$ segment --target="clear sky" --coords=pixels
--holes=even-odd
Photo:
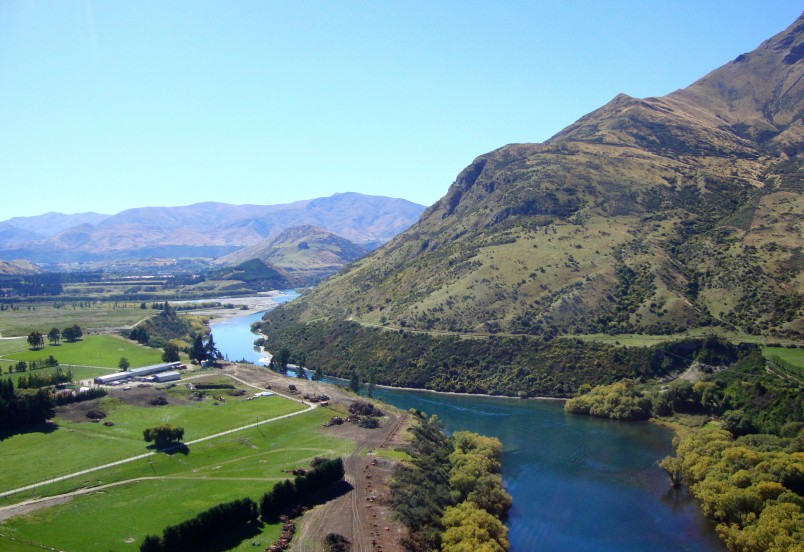
[[[443,195],[456,176],[476,156],[511,142],[541,142],[621,92],[640,97],[663,95],[688,84],[789,26],[802,11],[801,0],[688,0],[418,1],[126,1],[61,1],[3,0],[0,5],[0,220],[54,211],[115,213],[127,208],[151,205],[185,205],[202,201],[263,204],[283,203],[349,191],[405,198],[428,206]]]

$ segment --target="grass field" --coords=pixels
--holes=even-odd
[[[765,347],[763,350],[763,355],[767,358],[772,356],[776,356],[787,362],[788,362],[804,370],[804,349],[800,348],[792,349],[794,348],[769,347]]]
[[[98,335],[92,335],[74,343],[64,342],[57,346],[47,346],[43,349],[34,351],[27,348],[23,350],[3,355],[3,360],[23,361],[43,360],[52,354],[61,364],[85,365],[112,368],[117,368],[120,357],[126,357],[133,368],[161,363],[162,350],[145,347],[118,336]]]
[[[78,423],[56,418],[58,429],[49,433],[35,432],[13,435],[2,441],[3,459],[8,463],[0,473],[0,491],[6,490],[147,452],[147,445],[142,436],[143,429],[162,423],[170,423],[185,428],[184,440],[188,441],[276,416],[300,410],[304,407],[295,401],[276,396],[262,400],[247,401],[243,399],[231,400],[216,406],[210,401],[181,406],[170,404],[159,407],[145,408],[122,404],[116,399],[109,397],[101,400],[100,407],[109,414],[105,420],[114,423],[111,428],[99,423],[84,422]],[[74,486],[81,486],[81,481],[67,481]]]
[[[165,526],[183,521],[215,504],[248,496],[256,500],[277,481],[288,476],[282,470],[306,465],[313,457],[343,455],[352,450],[350,442],[327,436],[321,425],[332,413],[323,408],[192,446],[188,454],[160,455],[94,473],[82,485],[95,485],[146,477],[151,478],[103,489],[91,494],[77,497],[68,503],[4,522],[0,526],[0,532],[62,550],[135,550],[146,534],[159,534]],[[239,536],[243,542],[229,542],[226,547],[237,550],[254,550],[251,541],[259,541],[262,549],[275,540],[279,532],[278,525],[257,527],[251,534]],[[54,494],[64,490],[62,482],[46,487],[43,494]]]
[[[73,308],[71,303],[56,309],[53,302],[18,305],[19,310],[0,310],[0,334],[4,337],[26,336],[36,329],[46,335],[53,326],[62,329],[77,323],[83,330],[129,327],[144,319],[154,316],[158,311],[139,308],[139,303],[119,303],[116,308],[114,303],[99,302],[91,303],[82,303],[86,306]]]
[[[698,328],[682,334],[659,335],[629,334],[610,335],[606,334],[588,334],[570,335],[565,337],[631,347],[645,347],[669,341],[703,337],[711,333],[715,333],[721,337],[735,343],[750,343],[760,345],[766,345],[770,342],[781,342],[786,345],[788,341],[778,339],[733,332],[717,331],[713,332],[710,328]],[[778,348],[771,348],[770,351],[787,350]]]

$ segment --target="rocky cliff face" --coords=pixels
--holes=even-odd
[[[716,325],[745,332],[800,337],[804,330],[802,288],[802,219],[804,215],[802,153],[804,98],[804,18],[799,18],[790,28],[682,90],[660,98],[637,99],[621,94],[542,144],[512,144],[479,157],[460,174],[444,198],[425,211],[417,224],[344,274],[331,279],[290,310],[301,320],[324,316],[445,331],[550,334],[569,332],[674,332],[691,327]]]

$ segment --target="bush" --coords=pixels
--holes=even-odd
[[[362,428],[370,429],[374,429],[380,426],[378,419],[375,417],[362,417],[358,422],[358,426]]]
[[[324,542],[327,552],[348,552],[351,548],[351,543],[345,536],[335,533],[330,533],[325,536]]]

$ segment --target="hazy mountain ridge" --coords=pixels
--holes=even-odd
[[[460,174],[444,198],[432,205],[410,229],[289,308],[298,320],[330,317],[445,331],[553,334],[564,332],[673,332],[696,326],[722,325],[748,332],[798,336],[804,332],[802,282],[802,145],[804,17],[791,27],[686,88],[660,98],[635,99],[622,94],[541,144],[511,144],[479,157]]]
[[[92,212],[73,214],[67,214],[52,212],[41,215],[25,217],[14,217],[0,224],[7,224],[33,233],[40,239],[49,237],[69,228],[76,226],[87,224],[94,227],[111,216],[109,215]]]
[[[287,228],[304,224],[314,224],[354,242],[385,241],[405,229],[417,219],[424,207],[406,200],[353,193],[343,193],[324,198],[300,201],[282,205],[233,205],[211,202],[179,207],[154,207],[130,209],[93,223],[85,222],[61,230],[44,239],[20,230],[15,226],[0,222],[0,259],[25,258],[46,262],[53,260],[78,260],[134,258],[162,250],[180,251],[186,256],[219,256],[277,235]],[[29,217],[28,224],[35,227],[38,220],[45,226],[43,217]],[[83,215],[64,215],[77,218]]]

